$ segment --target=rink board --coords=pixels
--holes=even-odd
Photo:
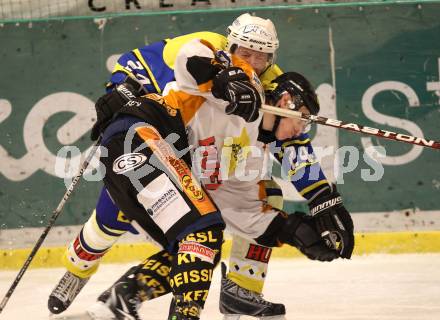
[[[391,254],[414,253],[436,253],[440,252],[440,231],[422,231],[420,232],[408,232],[364,233],[356,234],[356,240],[355,255],[363,255],[375,253]],[[134,243],[130,244],[124,243],[122,244],[117,244],[107,253],[103,259],[104,263],[113,263],[138,262],[153,253],[159,250],[156,246],[146,243]],[[61,257],[65,250],[65,247],[45,247],[39,250],[30,267],[36,268],[55,267],[61,267]],[[12,250],[0,250],[0,269],[17,269],[21,267],[31,251],[30,249],[14,249]],[[299,251],[292,247],[286,245],[273,250],[272,257],[277,258],[305,258]],[[222,254],[224,258],[229,256],[231,244],[231,240],[227,239],[224,244]]]

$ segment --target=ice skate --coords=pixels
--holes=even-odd
[[[224,316],[223,320],[239,320],[241,316],[251,316],[258,319],[271,320],[285,320],[285,306],[282,304],[278,304],[270,302],[264,299],[262,295],[252,291],[242,288],[232,281],[226,278],[226,265],[222,262],[222,274],[220,298],[220,304],[219,302],[220,311]]]
[[[58,314],[66,310],[70,305],[90,278],[81,278],[68,271],[67,271],[60,280],[56,287],[54,288],[49,297],[48,302],[48,307],[51,313]]]
[[[124,277],[117,282],[108,290],[107,290],[100,296],[95,304],[87,310],[90,319],[97,320],[139,320],[141,319],[138,312],[141,302],[137,294],[137,288],[135,274],[131,274],[131,275]]]

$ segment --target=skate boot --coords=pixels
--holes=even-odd
[[[280,320],[285,319],[285,306],[282,304],[278,304],[270,302],[264,299],[262,295],[252,291],[242,288],[226,277],[226,265],[222,262],[221,269],[222,267],[222,275],[220,297],[220,311],[224,316],[223,320],[238,320],[242,315],[254,317],[258,319],[271,320]]]
[[[62,312],[67,309],[88,281],[91,278],[81,278],[68,271],[67,271],[60,280],[56,287],[54,288],[49,297],[48,302],[48,307],[51,313],[58,314]]]
[[[122,278],[114,284],[111,288],[107,290],[98,298],[98,302],[88,309],[87,312],[90,318],[94,320],[141,320],[138,311],[141,305],[141,301],[137,293],[137,286],[135,274],[130,275]]]

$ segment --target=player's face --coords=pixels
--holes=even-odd
[[[266,68],[268,64],[269,58],[269,54],[267,53],[257,51],[243,47],[239,47],[235,50],[234,54],[235,54],[245,61],[251,65],[257,74],[257,75],[261,75],[261,74]]]
[[[308,131],[308,123],[302,120],[293,118],[281,118],[278,128],[275,134],[278,140],[283,140],[298,136],[302,133]],[[291,99],[290,95],[286,92],[277,104],[278,107],[284,108],[288,108],[288,105]],[[310,114],[309,110],[305,106],[301,106],[298,111],[305,114]]]

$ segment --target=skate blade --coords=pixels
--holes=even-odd
[[[224,314],[223,319],[224,320],[239,320],[241,315],[229,314]]]
[[[259,317],[255,317],[256,319],[263,320],[286,320],[288,319],[284,316],[286,315],[279,315],[275,316],[271,316]],[[223,320],[239,320],[242,315],[238,314],[224,314]]]
[[[74,314],[70,315],[66,315],[62,316],[63,315],[53,316],[49,316],[49,319],[52,320],[94,320],[88,315],[89,314],[85,312],[83,313]]]
[[[115,315],[105,303],[100,301],[98,301],[86,310],[91,320],[117,320],[116,316]]]
[[[262,320],[286,320],[288,319],[284,316],[286,315],[278,315],[276,316],[272,316],[260,317],[257,319]]]

